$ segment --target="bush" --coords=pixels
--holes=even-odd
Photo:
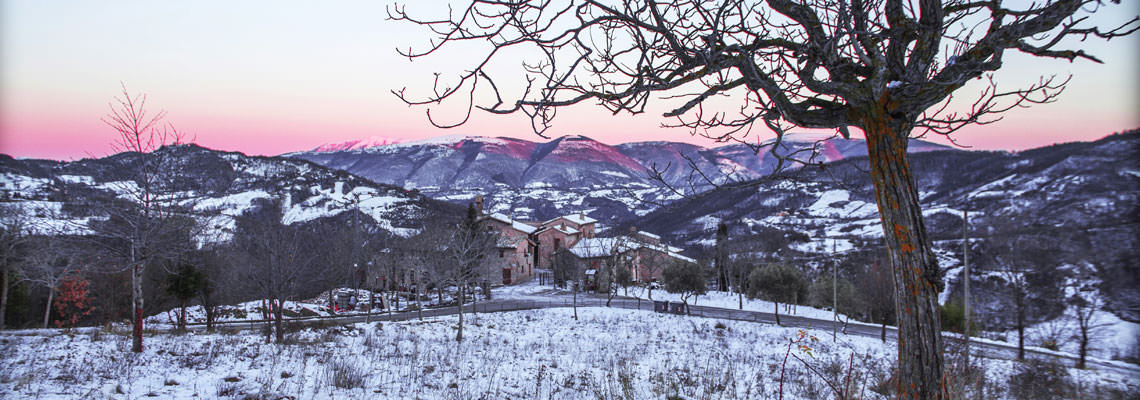
[[[940,307],[941,325],[942,330],[959,333],[963,332],[965,325],[965,310],[963,302],[960,298],[955,297],[949,300]],[[979,325],[975,319],[971,326],[971,336],[978,336],[979,332]]]
[[[798,303],[807,300],[808,286],[803,274],[799,269],[786,265],[777,263],[755,268],[749,276],[748,294],[749,298],[760,298],[779,303]]]
[[[809,294],[810,304],[815,307],[830,309],[834,304],[834,300],[833,296],[838,298],[838,312],[852,316],[858,317],[857,313],[864,309],[862,302],[857,293],[855,286],[849,281],[842,278],[838,280],[838,285],[833,294],[832,276],[824,276],[812,283],[809,288]]]
[[[327,372],[330,380],[336,388],[347,389],[360,388],[364,387],[364,372],[355,364],[343,359],[337,359],[329,363],[327,367]]]

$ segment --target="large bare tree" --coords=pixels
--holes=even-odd
[[[123,269],[131,272],[132,290],[133,352],[141,352],[144,311],[143,282],[146,267],[164,259],[174,258],[193,247],[187,236],[194,224],[180,205],[186,199],[172,185],[180,171],[169,163],[157,152],[162,146],[181,143],[183,136],[171,125],[164,122],[165,111],[154,112],[148,109],[146,95],[130,94],[124,85],[120,96],[115,97],[109,106],[110,110],[102,121],[116,133],[112,148],[118,151],[127,180],[110,185],[116,197],[101,199],[100,206],[108,220],[91,226],[98,236],[110,239],[100,242]]]
[[[398,6],[390,10],[391,18],[426,26],[432,36],[427,47],[398,50],[412,60],[466,45],[482,53],[455,75],[438,75],[433,90],[420,97],[399,89],[395,94],[411,105],[436,105],[452,99],[465,103],[465,114],[451,122],[427,111],[431,123],[446,128],[466,122],[474,108],[496,114],[522,113],[530,117],[536,133],[544,134],[560,108],[581,103],[598,104],[613,112],[643,113],[653,99],[669,103],[668,123],[720,141],[753,141],[762,129],[773,131],[777,139],[769,144],[777,149],[784,133],[793,128],[826,129],[848,138],[850,126],[862,131],[868,147],[870,167],[894,276],[899,330],[899,366],[898,395],[905,398],[943,398],[943,359],[937,299],[943,280],[928,239],[906,150],[909,137],[930,133],[948,135],[967,125],[994,122],[1003,111],[1054,100],[1069,79],[1048,76],[1026,87],[1009,90],[999,88],[991,73],[1000,69],[1008,52],[1062,60],[1099,60],[1083,50],[1067,48],[1086,38],[1109,39],[1136,32],[1140,18],[1116,27],[1097,27],[1087,15],[1109,4],[1103,0],[1047,0],[1007,4],[999,0],[678,0],[656,1],[632,0],[474,0],[444,16],[419,17]],[[954,102],[954,94],[979,78],[972,101]],[[502,66],[518,63],[518,54],[534,55],[523,62],[525,81],[520,83],[519,71]]]

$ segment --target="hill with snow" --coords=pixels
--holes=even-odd
[[[482,194],[493,211],[514,215],[523,219],[547,219],[567,213],[587,211],[597,218],[613,221],[634,220],[661,205],[682,198],[674,189],[689,193],[710,190],[709,182],[722,183],[754,179],[773,172],[776,155],[794,158],[802,162],[790,162],[785,168],[796,169],[804,163],[829,162],[867,154],[862,140],[847,140],[810,134],[789,134],[778,146],[771,142],[755,148],[740,144],[710,149],[685,143],[665,142],[638,142],[611,146],[583,136],[565,136],[543,143],[507,137],[449,136],[406,142],[332,151],[311,151],[290,153],[283,156],[303,159],[380,182],[417,190],[438,199],[462,203]],[[943,146],[917,140],[912,142],[913,151],[947,150]],[[666,184],[649,177],[656,172]]]
[[[272,157],[255,157],[233,152],[216,151],[193,145],[165,146],[152,153],[170,174],[162,184],[166,195],[171,196],[203,225],[198,238],[202,242],[227,241],[234,227],[234,219],[260,201],[281,202],[284,213],[281,221],[286,224],[305,223],[320,219],[333,218],[358,210],[381,232],[394,237],[406,237],[416,234],[424,223],[441,215],[459,216],[460,208],[401,188],[377,183],[337,170],[300,160]],[[132,169],[141,161],[138,153],[120,153],[108,157],[67,162],[40,160],[19,160],[0,155],[0,206],[14,208],[27,215],[40,234],[80,234],[88,232],[88,223],[108,217],[91,205],[107,197],[124,199],[139,186]]]
[[[968,233],[974,297],[984,325],[997,330],[1009,329],[1013,324],[1009,309],[1008,274],[1000,271],[1006,263],[1030,277],[1028,320],[1034,324],[1052,321],[1069,311],[1068,298],[1079,292],[1122,320],[1140,322],[1140,241],[1140,132],[1134,131],[1092,142],[1070,143],[1017,152],[940,151],[911,154],[911,163],[923,208],[928,235],[932,240],[946,284],[941,297],[944,302],[963,295],[963,210],[969,213]],[[778,257],[819,272],[837,263],[848,277],[876,262],[885,262],[881,254],[882,229],[865,158],[850,158],[818,168],[807,168],[770,179],[716,190],[660,208],[631,224],[663,235],[669,242],[707,251],[713,245],[717,223],[726,224],[734,241],[754,244],[763,257]]]

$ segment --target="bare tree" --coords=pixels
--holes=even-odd
[[[428,110],[430,123],[449,128],[466,122],[474,108],[497,114],[522,113],[530,117],[535,132],[545,134],[559,108],[585,102],[598,104],[613,112],[643,113],[655,95],[676,105],[663,114],[673,125],[721,141],[748,141],[764,128],[776,133],[771,148],[779,148],[784,133],[793,128],[828,129],[848,138],[850,126],[860,129],[865,135],[877,202],[895,276],[896,303],[899,319],[899,396],[907,398],[943,398],[942,348],[937,297],[943,280],[927,235],[906,149],[911,135],[949,135],[965,126],[995,122],[1004,111],[1055,100],[1069,79],[1049,77],[1021,89],[1000,90],[991,73],[1000,69],[1007,51],[1045,58],[1100,61],[1083,50],[1064,48],[1077,41],[1064,39],[1116,38],[1140,29],[1140,16],[1111,30],[1095,26],[1086,15],[1108,4],[1102,0],[1047,0],[1010,6],[1000,1],[940,0],[903,0],[638,1],[554,0],[510,1],[474,0],[443,18],[416,18],[398,6],[389,11],[392,18],[426,26],[433,37],[426,48],[397,50],[412,59],[439,53],[446,47],[471,44],[490,49],[461,69],[456,80],[438,77],[431,93],[419,98],[400,90],[393,92],[410,105],[436,105],[453,98],[466,103],[465,114],[455,122],[445,122]],[[530,49],[537,57],[523,62],[523,89],[512,92],[499,79],[520,80],[515,70],[503,68],[499,61],[518,63],[507,56],[514,48]],[[954,93],[982,77],[980,93],[973,102],[954,102]],[[738,103],[725,108],[722,99]]]
[[[45,288],[48,293],[42,324],[42,328],[48,329],[53,300],[60,283],[66,278],[79,273],[81,266],[72,252],[67,247],[62,237],[48,236],[35,240],[33,247],[29,252],[29,256],[25,268],[26,280]]]
[[[603,269],[598,276],[599,285],[604,284],[607,289],[607,296],[606,307],[610,307],[612,300],[616,297],[619,288],[627,288],[632,282],[633,255],[628,252],[633,249],[630,237],[620,235],[612,238],[606,242],[606,256],[603,263]]]
[[[110,111],[102,121],[115,131],[116,137],[113,146],[121,155],[129,180],[113,188],[118,197],[103,200],[104,213],[108,215],[108,223],[94,224],[93,228],[98,235],[113,239],[107,249],[123,264],[121,269],[132,271],[133,335],[132,351],[141,353],[144,308],[143,287],[145,268],[160,259],[171,258],[192,248],[188,240],[171,240],[180,236],[177,232],[186,230],[194,223],[184,217],[184,210],[180,210],[178,192],[172,186],[179,171],[154,152],[166,144],[179,144],[183,137],[172,125],[162,123],[166,112],[151,113],[147,108],[145,95],[131,95],[124,86],[121,95],[110,104]]]
[[[284,301],[298,293],[301,284],[321,281],[323,273],[315,262],[321,258],[320,242],[316,234],[304,227],[280,224],[281,212],[277,204],[264,204],[236,219],[237,230],[233,242],[235,264],[245,266],[236,271],[236,277],[253,293],[268,301],[268,309],[264,311],[272,314],[276,344],[284,341],[283,313]]]
[[[9,287],[22,280],[21,266],[25,260],[25,248],[31,237],[26,217],[23,211],[6,204],[0,206],[0,270],[0,321],[0,330],[5,328],[5,317],[7,309]]]
[[[1056,270],[1057,256],[1050,248],[1046,237],[1029,227],[1016,225],[1010,222],[998,222],[993,225],[997,230],[996,234],[990,236],[985,240],[989,251],[980,257],[981,265],[991,268],[1001,280],[996,285],[1012,307],[1004,309],[1012,313],[1014,326],[1018,334],[1018,360],[1024,360],[1025,327],[1029,323],[1030,313],[1048,310],[1048,305],[1057,301],[1062,296],[1060,283],[1063,274]]]
[[[892,324],[895,316],[893,282],[889,266],[885,265],[877,259],[856,277],[859,287],[863,295],[863,302],[872,321],[881,324],[880,338],[884,343],[886,340],[886,325]]]
[[[1068,289],[1067,301],[1073,312],[1076,322],[1079,358],[1077,367],[1083,369],[1086,365],[1087,355],[1100,331],[1106,324],[1097,321],[1096,314],[1102,305],[1098,296],[1094,293],[1097,289],[1091,284],[1097,280],[1093,278],[1095,272],[1091,271],[1091,266],[1086,265],[1077,269],[1075,278]]]
[[[497,241],[497,235],[491,230],[481,224],[474,206],[469,204],[467,215],[454,232],[447,245],[447,251],[453,263],[454,269],[450,271],[450,281],[456,285],[458,293],[457,304],[459,313],[456,341],[462,341],[463,325],[463,304],[466,299],[467,291],[470,285],[486,278],[488,271],[487,255],[491,253]]]
[[[571,282],[572,297],[573,318],[578,321],[577,304],[577,294],[580,289],[582,277],[584,270],[581,260],[567,249],[559,249],[553,253],[552,267],[556,284],[560,286],[569,281]]]

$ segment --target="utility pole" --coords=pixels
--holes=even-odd
[[[832,284],[833,288],[833,342],[837,342],[837,327],[838,323],[837,306],[837,277],[838,263],[836,259],[837,256],[836,251],[836,243],[837,239],[833,239],[832,253],[833,267],[833,280]]]
[[[964,354],[966,367],[969,368],[970,345],[969,347],[970,335],[970,270],[968,260],[969,247],[968,240],[968,212],[964,207],[963,212],[963,247],[964,283],[964,311],[965,323],[964,336],[965,350]]]

